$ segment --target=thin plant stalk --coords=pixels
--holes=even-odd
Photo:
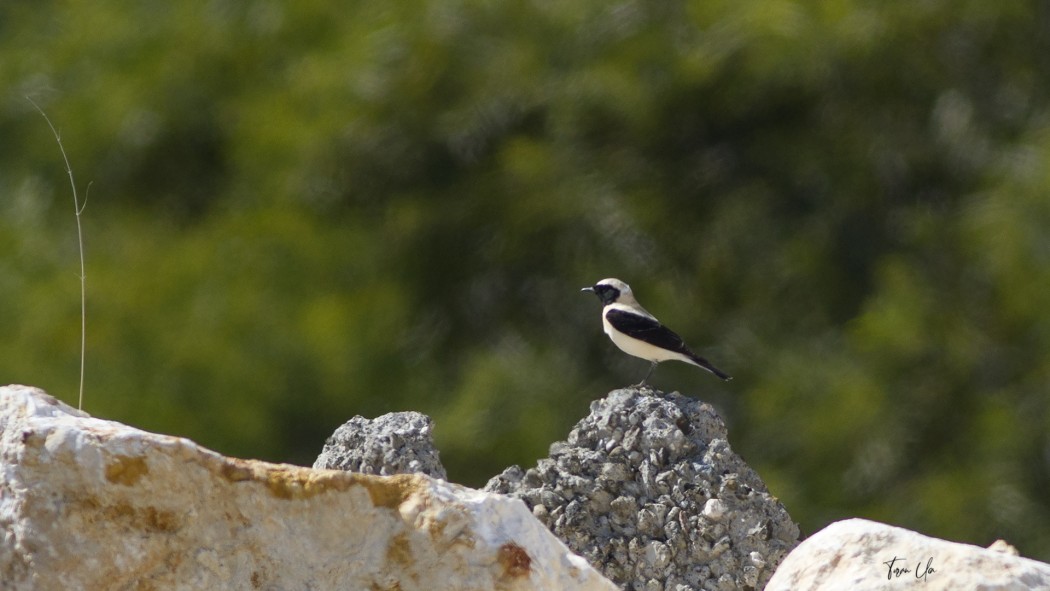
[[[30,98],[26,97],[29,101],[43,117],[49,126],[53,133],[64,161],[71,186],[74,201],[78,241],[80,270],[79,277],[81,285],[81,334],[80,365],[78,409],[82,410],[83,400],[86,342],[86,280],[84,251],[81,220],[81,216],[86,206],[86,197],[83,206],[79,200],[73,173],[69,160],[63,146],[60,133],[40,106]]]

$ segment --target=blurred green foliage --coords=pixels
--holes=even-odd
[[[451,479],[476,486],[512,462],[530,465],[607,391],[638,380],[646,364],[618,353],[601,333],[597,303],[578,289],[608,275],[631,281],[642,302],[736,379],[726,386],[688,366],[664,365],[653,382],[714,402],[730,423],[731,441],[809,533],[838,518],[862,516],[982,545],[1004,536],[1029,556],[1050,560],[1050,15],[1046,2],[784,1],[502,3],[410,0],[402,2],[40,2],[0,3],[0,383],[31,383],[75,404],[79,354],[79,287],[72,199],[54,138],[25,96],[40,102],[58,126],[82,188],[93,179],[85,215],[88,299],[86,411],[151,430],[183,435],[228,454],[310,464],[332,429],[351,417],[415,408],[436,417],[438,442]]]

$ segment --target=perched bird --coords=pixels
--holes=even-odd
[[[594,292],[604,305],[602,316],[604,331],[618,348],[631,355],[652,362],[649,370],[643,379],[636,387],[644,385],[659,362],[670,360],[677,360],[701,367],[723,380],[728,380],[732,378],[689,349],[680,336],[660,323],[655,317],[638,304],[629,286],[619,279],[609,278],[600,281],[592,287],[586,287],[580,290]]]

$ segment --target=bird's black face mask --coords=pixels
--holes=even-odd
[[[589,289],[594,292],[604,305],[607,305],[616,301],[620,295],[620,291],[616,288],[609,285],[599,284]]]

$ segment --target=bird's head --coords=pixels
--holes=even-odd
[[[631,303],[636,303],[633,294],[629,285],[618,279],[612,278],[607,278],[598,282],[593,286],[584,288],[580,291],[589,291],[594,293],[602,301],[603,305],[607,305],[618,302]]]

